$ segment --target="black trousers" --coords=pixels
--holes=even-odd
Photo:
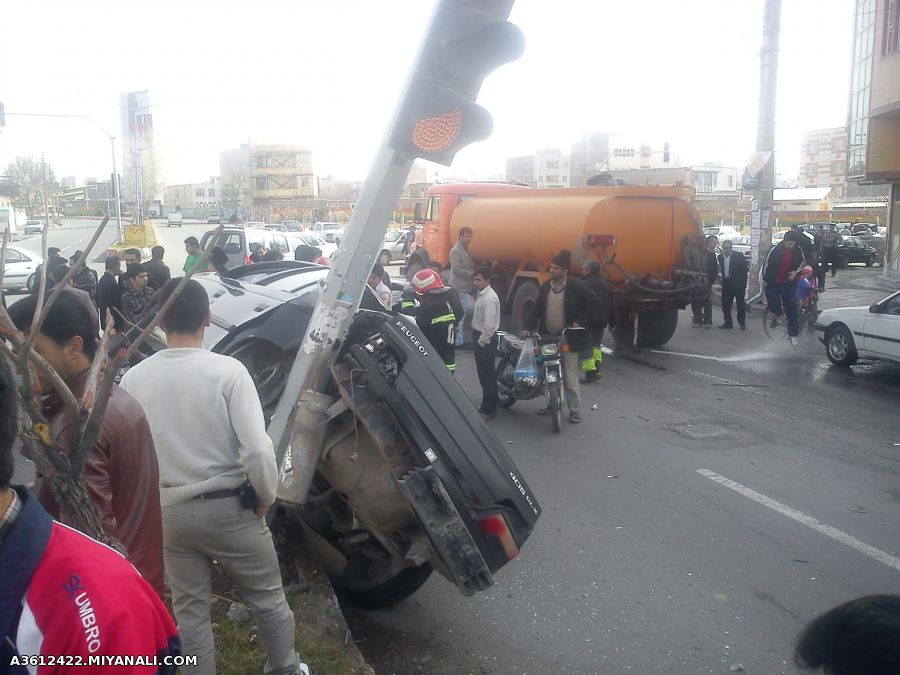
[[[736,302],[737,308],[737,321],[740,326],[745,326],[745,315],[746,311],[745,302],[745,285],[741,287],[736,286],[728,280],[724,280],[722,287],[722,308],[724,319],[724,325],[728,326],[732,326],[731,308],[733,303]]]
[[[711,298],[712,284],[707,284],[705,296],[702,291],[696,291],[694,299],[692,301],[692,306],[693,322],[697,324],[712,324],[712,305]]]
[[[480,409],[487,414],[493,414],[497,412],[498,396],[496,369],[497,338],[495,334],[485,348],[479,345],[480,332],[474,331],[473,336],[473,351],[479,380],[483,393],[482,403]]]
[[[825,271],[829,264],[831,269],[831,276],[835,277],[837,268],[838,260],[837,252],[835,248],[824,248],[824,259],[822,263],[822,276],[823,282],[825,275]],[[824,289],[824,284],[822,286]]]

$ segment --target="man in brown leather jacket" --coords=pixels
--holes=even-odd
[[[106,532],[122,543],[131,562],[161,596],[163,592],[162,530],[157,459],[148,422],[140,405],[127,392],[113,386],[98,440],[86,459],[83,478]],[[88,311],[74,293],[63,292],[56,300],[34,343],[35,350],[52,365],[77,398],[81,397],[97,346],[98,316]],[[72,451],[75,431],[74,415],[49,382],[39,375],[43,413],[50,423],[52,436],[63,451]],[[30,328],[37,300],[32,296],[16,303],[8,310],[16,326],[24,332]],[[61,514],[51,491],[48,477],[38,477],[34,493],[51,516],[65,523],[67,514]]]

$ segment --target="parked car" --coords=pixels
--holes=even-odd
[[[270,226],[268,223],[261,221],[249,221],[243,224],[245,227],[259,229],[265,229]]]
[[[41,234],[44,229],[44,223],[40,220],[28,220],[24,226],[24,234]]]
[[[219,238],[216,245],[220,246],[228,257],[227,269],[251,263],[251,255],[260,247],[270,250],[274,248],[282,251],[286,258],[293,258],[293,251],[287,238],[286,234],[265,229],[236,226],[226,226]],[[214,230],[208,230],[203,236],[201,243],[201,248],[205,249],[210,237],[214,234]]]
[[[704,236],[717,236],[720,242],[725,239],[733,239],[735,237],[740,236],[740,232],[730,226],[713,226],[709,227],[704,227],[703,230]]]
[[[319,248],[322,252],[323,256],[333,260],[338,250],[338,245],[326,241],[316,233],[307,231],[309,232],[288,232],[287,237],[291,252],[290,258],[293,258],[293,253],[299,245],[305,245]]]
[[[862,263],[870,267],[880,261],[881,257],[875,248],[867,244],[858,237],[852,236],[844,237],[840,245],[837,248],[838,267],[846,267],[851,263]]]
[[[298,232],[303,231],[303,226],[301,222],[296,220],[282,220],[281,225],[285,227],[285,231],[292,232]]]
[[[382,244],[382,248],[377,261],[384,266],[389,264],[395,260],[403,260],[409,234],[408,230],[389,230],[386,234]]]
[[[210,213],[207,219],[207,224],[217,224],[221,223],[221,216],[217,213]]]
[[[815,330],[821,334],[820,339],[825,346],[826,354],[830,361],[838,366],[850,366],[860,358],[886,360],[900,363],[900,290],[873,305],[830,309],[823,310],[816,319]]]
[[[180,212],[173,212],[168,215],[167,222],[167,227],[183,227],[183,214]]]
[[[280,224],[267,224],[264,228],[273,231],[287,232],[288,230],[284,224],[278,223]]]
[[[310,230],[322,237],[327,241],[331,243],[339,244],[345,232],[345,228],[340,223],[332,222],[316,222],[311,226]]]
[[[751,255],[751,240],[749,236],[740,235],[731,239],[732,243],[732,251],[743,254],[749,262]]]
[[[6,263],[4,267],[3,286],[3,291],[18,291],[22,290],[31,291],[35,282],[37,268],[44,262],[42,257],[19,247],[7,245],[6,258]]]

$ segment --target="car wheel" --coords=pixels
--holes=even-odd
[[[871,255],[867,258],[865,263],[867,267],[871,267],[873,266],[875,261],[875,256]]]
[[[402,570],[392,577],[384,579],[379,576],[376,581],[369,577],[371,568],[376,566],[362,555],[356,555],[349,558],[343,574],[335,583],[352,603],[362,608],[372,610],[386,608],[403,600],[418,590],[431,575],[433,568],[427,563],[417,567],[409,567]]]
[[[378,261],[382,266],[386,266],[390,264],[392,259],[389,251],[383,250],[379,256]]]
[[[846,326],[838,326],[829,330],[826,334],[825,342],[826,348],[826,353],[830,361],[837,366],[847,367],[855,363],[858,359],[858,355],[852,334]]]

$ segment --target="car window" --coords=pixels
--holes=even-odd
[[[285,236],[281,234],[273,233],[271,236],[271,248],[277,249],[283,253],[287,253],[289,250],[289,246],[287,240]]]
[[[404,232],[397,230],[390,230],[385,235],[385,242],[394,242],[398,240]]]
[[[7,249],[6,254],[6,261],[10,263],[27,262],[28,260],[21,254],[19,252],[12,249]]]
[[[250,253],[254,252],[260,248],[265,247],[266,243],[266,238],[265,234],[259,232],[255,232],[248,235],[248,246]]]
[[[881,314],[900,315],[900,294],[897,294],[881,306]]]
[[[243,249],[242,242],[242,235],[238,232],[231,232],[229,233],[223,233],[219,238],[217,244],[226,254],[231,255],[242,253]]]

